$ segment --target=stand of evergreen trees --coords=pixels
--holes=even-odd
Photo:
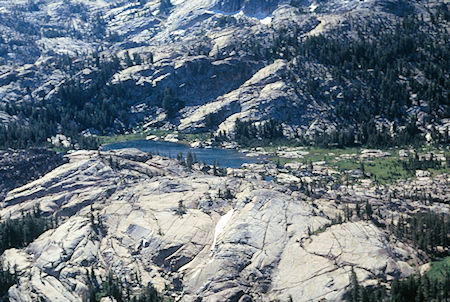
[[[193,164],[198,163],[198,161],[195,153],[188,151],[185,159],[184,156],[182,152],[179,153],[176,158],[180,164],[190,169],[192,168]]]
[[[0,255],[7,249],[12,248],[20,248],[25,247],[44,232],[55,227],[58,222],[52,218],[42,216],[39,206],[36,206],[31,212],[22,214],[21,218],[13,219],[7,219],[0,222]]]
[[[426,274],[422,275],[412,275],[405,279],[395,278],[390,284],[390,290],[380,283],[375,286],[366,287],[359,285],[355,272],[352,270],[350,280],[351,280],[350,289],[346,294],[346,301],[353,302],[373,302],[377,301],[404,302],[417,302],[450,301],[450,267],[445,266],[440,276],[431,277]],[[389,231],[401,240],[412,244],[429,255],[433,259],[448,256],[448,250],[450,246],[450,220],[448,215],[426,212],[428,213],[417,213],[406,219],[401,217],[396,224],[391,223],[389,227]]]
[[[249,58],[270,63],[278,58],[288,60],[290,66],[283,78],[296,88],[310,94],[315,99],[329,104],[337,123],[344,126],[330,133],[317,133],[309,143],[320,146],[349,146],[360,145],[372,147],[384,147],[425,141],[420,128],[428,123],[438,122],[443,118],[450,116],[449,89],[450,58],[449,37],[445,25],[450,15],[447,4],[443,3],[434,13],[430,11],[431,22],[423,22],[424,17],[413,11],[405,12],[405,16],[394,24],[390,21],[380,20],[349,22],[349,29],[356,35],[347,35],[338,29],[327,34],[302,38],[303,34],[301,27],[291,26],[279,29],[266,40],[256,37],[244,43],[235,51],[249,54]],[[82,148],[96,148],[95,139],[85,137],[79,134],[87,128],[94,128],[102,133],[109,133],[113,130],[124,131],[130,128],[129,109],[133,102],[134,86],[124,83],[108,85],[112,75],[124,68],[143,62],[138,55],[132,58],[126,53],[124,60],[114,56],[108,58],[94,54],[82,60],[73,61],[70,57],[62,56],[54,61],[56,68],[72,70],[73,75],[87,67],[93,72],[89,75],[89,84],[82,83],[76,78],[67,79],[60,89],[56,99],[30,104],[11,104],[1,109],[28,121],[23,124],[14,123],[0,126],[0,148],[24,148],[29,146],[47,144],[47,138],[60,132],[70,137]],[[275,122],[269,121],[263,130],[241,121],[237,126],[236,139],[240,142],[265,141],[269,142],[282,138],[281,127]],[[170,87],[160,97],[160,106],[165,109],[169,118],[174,118],[184,106]],[[331,82],[326,85],[317,78],[317,70],[310,66],[323,66],[332,76]],[[440,132],[433,128],[432,136],[436,143],[449,144],[449,131]],[[411,114],[412,107],[419,108],[427,113],[423,121]],[[378,125],[374,117],[386,118],[392,125],[388,128]],[[162,1],[161,7],[162,12],[170,10],[170,1]],[[205,122],[212,125],[213,114]],[[337,91],[330,91],[330,85],[338,87]]]
[[[17,283],[18,279],[17,273],[15,269],[14,268],[14,272],[11,272],[10,268],[3,269],[3,263],[0,263],[1,266],[0,271],[0,301],[3,301],[3,299],[7,294],[8,291],[10,287]]]
[[[259,141],[266,142],[270,141],[284,138],[282,126],[280,123],[273,119],[271,119],[258,125],[253,122],[249,121],[242,121],[238,119],[235,125],[235,140],[242,145],[250,146],[252,142]]]
[[[436,302],[445,302],[450,301],[450,272],[447,271],[446,275],[441,278],[431,278],[426,275],[412,275],[403,280],[395,278],[390,285],[390,291],[387,290],[385,286],[379,284],[375,286],[367,287],[362,287],[359,283],[355,273],[352,268],[351,279],[351,286],[346,295],[346,301],[351,302]]]
[[[25,247],[44,232],[56,226],[57,222],[51,218],[42,216],[39,206],[36,206],[30,213],[24,214],[19,218],[15,219],[7,219],[0,222],[0,256],[6,249],[13,248],[20,248]],[[6,295],[11,286],[17,283],[18,279],[16,269],[12,274],[10,268],[3,269],[3,265],[0,266],[0,301],[2,301],[2,297]]]
[[[118,302],[155,302],[172,301],[165,298],[150,284],[146,286],[140,286],[136,294],[136,287],[132,287],[129,283],[122,282],[111,273],[107,275],[105,280],[100,284],[98,284],[95,277],[92,272],[88,277],[88,288],[89,286],[87,301],[92,302],[99,302],[104,297],[109,297],[113,298]],[[6,298],[9,288],[18,282],[18,277],[15,267],[12,273],[10,268],[2,269],[1,267],[0,272],[0,301]]]
[[[178,115],[178,111],[184,107],[184,102],[176,97],[172,89],[172,88],[169,87],[165,89],[162,100],[161,107],[166,111],[169,118],[173,118],[177,113]]]
[[[450,48],[448,47],[449,35],[445,28],[448,21],[448,6],[444,3],[434,12],[429,12],[433,22],[423,22],[424,16],[413,11],[405,12],[405,16],[394,24],[383,20],[365,22],[349,20],[348,29],[357,35],[347,35],[338,29],[327,34],[302,38],[302,30],[293,26],[279,29],[270,40],[263,43],[256,38],[245,43],[242,47],[251,51],[255,59],[271,61],[278,59],[290,60],[289,70],[285,76],[288,81],[300,91],[306,91],[315,99],[330,104],[337,123],[344,126],[331,133],[316,135],[312,143],[321,146],[346,146],[361,145],[373,147],[408,144],[425,141],[418,126],[431,122],[438,122],[443,118],[450,116],[449,89],[450,85],[449,72]],[[317,79],[317,69],[311,67],[316,65],[323,66],[332,74],[331,84]],[[420,107],[428,114],[423,122],[418,122],[416,117],[407,111],[414,106]],[[449,143],[449,132],[432,131],[433,140],[440,143]],[[392,124],[391,129],[377,126],[374,117],[387,118]],[[340,87],[335,91],[330,91],[329,86]]]
[[[116,56],[110,58],[102,57],[95,53],[75,65],[69,57],[63,57],[54,64],[58,67],[76,72],[88,67],[92,70],[88,84],[82,84],[80,79],[68,78],[59,88],[57,96],[51,100],[29,103],[24,102],[20,104],[11,103],[5,106],[4,110],[10,115],[18,116],[20,120],[27,120],[27,123],[14,122],[7,125],[0,125],[0,149],[10,148],[21,149],[28,147],[48,145],[47,139],[57,133],[61,133],[72,139],[73,145],[77,144],[82,149],[95,149],[99,147],[95,138],[83,136],[80,132],[90,128],[98,130],[102,133],[114,129],[123,130],[129,125],[128,114],[130,105],[129,100],[132,89],[122,82],[116,85],[107,85],[113,75],[127,65]],[[124,129],[115,124],[118,119],[124,124]],[[132,64],[141,60],[135,57],[134,61],[130,59]]]
[[[405,127],[399,130],[394,130],[393,134],[386,126],[377,126],[374,119],[371,119],[366,122],[362,122],[359,127],[351,126],[346,127],[343,129],[339,129],[329,132],[315,133],[311,143],[316,146],[323,147],[346,147],[363,146],[371,148],[382,147],[389,147],[403,145],[419,145],[424,143],[425,141],[424,137],[417,125],[417,119],[413,118],[408,121]]]
[[[390,230],[395,236],[401,240],[409,242],[428,254],[435,257],[444,256],[448,253],[448,249],[450,246],[450,220],[448,215],[438,214],[431,212],[425,213],[417,213],[408,218],[400,217],[398,222],[396,224],[390,223]]]
[[[413,155],[415,156],[409,156],[408,160],[406,161],[402,161],[401,164],[402,164],[404,169],[408,171],[424,170],[431,169],[437,169],[441,168],[444,166],[450,167],[450,158],[447,157],[445,162],[443,162],[435,157],[432,153],[431,153],[429,158],[425,158],[419,159],[417,153]]]
[[[161,302],[165,301],[163,296],[157,292],[157,291],[150,283],[146,286],[139,286],[138,293],[135,293],[137,288],[132,288],[130,284],[126,282],[122,282],[110,272],[109,272],[104,281],[100,284],[97,283],[95,276],[92,271],[88,277],[89,283],[89,293],[88,302],[99,302],[104,297],[112,297],[118,302]]]

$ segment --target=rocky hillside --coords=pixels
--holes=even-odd
[[[447,46],[449,13],[447,1],[359,0],[296,1],[258,0],[236,1],[232,0],[120,1],[76,1],[35,0],[2,2],[0,16],[0,96],[0,120],[3,126],[0,131],[4,147],[25,147],[31,144],[42,144],[57,133],[62,133],[85,145],[83,135],[108,134],[139,129],[159,128],[193,132],[226,133],[232,140],[235,123],[238,119],[258,123],[273,119],[282,125],[286,136],[300,138],[317,137],[320,133],[347,130],[343,135],[357,137],[346,144],[371,144],[366,133],[375,133],[403,143],[403,127],[410,125],[408,141],[415,132],[428,135],[428,140],[444,142],[448,141],[448,50]]]
[[[8,191],[27,183],[40,177],[65,162],[62,155],[45,149],[33,148],[33,149],[14,151],[15,150],[0,151],[0,200],[2,200]]]
[[[412,197],[385,197],[400,192],[428,192],[445,200],[449,195],[448,187],[442,185],[449,177],[422,178],[415,182],[399,183],[393,187],[371,189],[355,184],[329,190],[325,193],[318,191],[310,197],[285,185],[259,180],[258,170],[248,170],[238,178],[239,170],[228,169],[228,176],[216,176],[213,170],[198,164],[189,169],[174,160],[146,154],[131,148],[118,151],[77,151],[67,156],[69,162],[55,169],[39,179],[9,192],[2,204],[0,216],[16,219],[40,206],[42,217],[53,217],[53,226],[24,248],[10,248],[3,252],[3,266],[16,269],[19,281],[8,290],[10,301],[87,301],[92,284],[102,284],[106,276],[113,275],[135,295],[139,290],[138,284],[151,283],[168,297],[189,301],[287,301],[292,298],[296,301],[342,300],[351,287],[350,280],[353,270],[362,285],[375,285],[381,276],[387,281],[419,271],[427,257],[425,252],[390,232],[386,225],[419,208],[448,214],[448,203],[428,203]],[[366,204],[365,214],[348,214],[348,207],[352,208],[365,199],[373,208],[369,211]],[[308,177],[327,177],[316,169]],[[334,220],[342,214],[343,219]],[[268,166],[273,171],[278,168]]]
[[[365,301],[444,301],[450,292],[447,262],[450,248],[449,188],[450,155],[446,146],[450,138],[449,75],[449,1],[443,0],[141,0],[0,0],[0,150],[0,191],[0,301],[81,301],[110,302],[133,301]],[[136,137],[195,140],[195,146],[225,145],[231,148],[250,146],[255,140],[268,148],[248,150],[250,156],[266,156],[273,160],[226,170],[196,162],[194,157],[171,159],[134,150],[96,151],[99,136],[135,132]],[[316,147],[384,147],[425,143],[427,148],[379,150],[356,148],[320,149]],[[37,144],[70,151],[64,156],[45,149],[24,149]],[[314,145],[315,148],[274,146],[280,142],[293,145]],[[429,264],[440,258],[443,264]]]

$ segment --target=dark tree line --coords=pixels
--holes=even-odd
[[[391,301],[396,302],[401,302],[414,301],[418,302],[433,301],[448,301],[450,297],[450,273],[448,270],[444,278],[434,279],[429,278],[427,275],[413,275],[404,280],[394,279],[391,285]]]
[[[448,270],[443,278],[431,278],[426,275],[412,275],[403,280],[396,278],[390,283],[390,291],[387,290],[385,286],[379,284],[375,286],[368,287],[360,286],[355,273],[352,268],[350,289],[346,294],[346,301],[351,302],[436,302],[440,301],[445,302],[450,300],[450,273]]]
[[[16,219],[1,219],[3,220],[0,224],[0,255],[7,249],[12,248],[20,248],[25,247],[44,232],[55,227],[57,225],[57,221],[50,217],[43,217],[38,205],[31,212],[27,213],[23,213],[21,217]]]
[[[339,126],[336,130],[325,132],[317,132],[311,137],[298,137],[302,144],[330,147],[362,146],[373,147],[387,147],[399,145],[422,144],[425,139],[420,127],[427,123],[439,122],[441,118],[450,117],[450,105],[448,92],[450,85],[449,71],[450,49],[447,45],[449,39],[447,31],[441,29],[439,22],[447,22],[448,9],[446,5],[442,5],[437,14],[433,15],[436,20],[432,25],[426,23],[413,11],[393,25],[378,21],[367,23],[355,22],[351,29],[357,33],[357,37],[349,37],[337,30],[331,33],[300,39],[301,33],[299,28],[292,27],[279,29],[273,36],[271,43],[262,44],[257,40],[251,40],[244,45],[257,59],[271,61],[282,58],[292,62],[285,77],[296,89],[305,91],[315,98],[331,105]],[[323,85],[324,81],[317,80],[317,71],[304,62],[323,65],[329,70],[333,77],[331,83]],[[449,128],[442,132],[432,128],[431,132],[434,143],[449,144]],[[411,115],[407,110],[414,106],[420,106],[429,115],[419,121],[415,115]],[[244,131],[236,130],[254,136],[255,129],[248,127]],[[375,121],[377,116],[387,119],[392,125]],[[331,84],[339,88],[335,91],[329,92]],[[417,74],[424,75],[424,79],[418,80]],[[306,81],[298,81],[299,77]]]
[[[13,248],[21,248],[26,246],[39,236],[45,231],[55,227],[57,223],[57,221],[47,217],[43,217],[38,205],[30,213],[23,213],[21,217],[16,219],[7,219],[0,222],[0,256],[6,249]],[[17,283],[18,279],[17,273],[15,267],[12,273],[10,268],[3,269],[3,267],[0,267],[0,301],[6,294],[11,286]]]
[[[0,301],[4,301],[2,299],[6,296],[8,291],[10,287],[17,283],[18,279],[17,273],[15,269],[11,273],[11,269],[9,267],[5,269],[3,269],[3,263],[0,263],[1,266],[0,271]]]
[[[179,163],[189,169],[191,169],[193,165],[194,164],[199,162],[197,159],[196,154],[189,151],[188,151],[185,159],[183,153],[180,152],[176,157]]]
[[[418,145],[424,143],[424,138],[416,123],[416,119],[412,118],[402,129],[398,130],[394,127],[394,135],[392,135],[390,130],[385,126],[377,126],[374,119],[370,119],[367,123],[361,123],[360,126],[348,126],[343,129],[339,129],[329,132],[315,133],[312,140],[313,145],[323,147],[351,147],[355,146],[378,147],[389,147],[401,145]]]
[[[78,144],[81,148],[92,149],[97,148],[97,143],[95,139],[81,135],[82,130],[93,128],[103,131],[116,127],[115,122],[118,118],[123,121],[125,125],[129,122],[127,112],[130,105],[124,100],[127,96],[127,88],[124,84],[112,85],[106,85],[112,76],[123,67],[118,57],[114,56],[110,58],[100,58],[95,52],[91,57],[87,57],[82,66],[73,66],[70,58],[61,58],[60,65],[75,69],[94,66],[89,84],[82,83],[80,79],[68,78],[59,88],[57,97],[49,101],[44,101],[37,103],[8,104],[5,109],[8,114],[18,116],[21,120],[26,119],[29,123],[20,123],[16,122],[6,125],[0,125],[0,148],[24,148],[39,145],[48,145],[47,139],[57,133],[59,124],[59,132],[72,139],[73,144]]]
[[[397,277],[390,283],[390,287],[387,288],[380,283],[378,285],[365,287],[360,285],[355,273],[352,268],[350,280],[350,288],[346,295],[346,300],[350,302],[373,302],[377,301],[406,302],[450,301],[450,271],[449,267],[444,265],[440,276],[419,275],[412,275],[405,279],[400,279]],[[433,258],[448,256],[448,249],[450,245],[450,220],[448,215],[426,212],[428,213],[417,213],[407,218],[400,217],[399,221],[396,224],[392,223],[389,226],[389,231],[402,241],[408,242],[425,252]]]
[[[245,145],[249,145],[251,141],[258,140],[267,141],[279,139],[284,138],[282,126],[280,123],[273,119],[263,122],[259,125],[256,125],[255,122],[247,121],[242,121],[238,119],[235,125],[235,140],[241,144]]]
[[[436,20],[431,24],[423,21],[423,17],[412,11],[393,25],[381,20],[366,22],[350,22],[350,30],[356,33],[356,37],[345,34],[337,29],[333,32],[301,39],[301,28],[291,27],[282,28],[275,33],[270,43],[261,43],[256,39],[250,41],[243,46],[250,50],[255,58],[271,61],[281,58],[291,60],[290,69],[285,76],[296,89],[306,91],[314,98],[332,105],[337,124],[346,126],[332,133],[322,134],[318,133],[311,143],[326,146],[350,146],[354,145],[383,146],[407,144],[424,141],[416,117],[407,112],[412,106],[421,106],[424,111],[428,113],[423,122],[427,123],[438,122],[442,118],[450,116],[449,88],[450,84],[449,73],[450,48],[448,46],[449,37],[444,25],[438,22],[447,22],[448,6],[443,4],[437,13],[430,15]],[[317,64],[326,67],[333,77],[331,83],[323,85],[324,81],[317,80],[318,72],[307,63]],[[374,116],[386,118],[393,123],[393,129],[376,126]],[[441,133],[435,129],[433,139],[440,143],[449,143],[449,133]],[[339,88],[335,91],[329,91],[332,85]],[[424,75],[420,80],[416,75]]]
[[[450,220],[448,215],[436,214],[432,212],[426,213],[418,213],[406,218],[400,217],[396,224],[392,223],[390,225],[390,230],[399,239],[413,243],[417,247],[431,255],[438,256],[443,256],[442,253],[448,253],[441,251],[450,248]]]
[[[127,282],[123,282],[118,278],[114,276],[110,271],[104,281],[99,285],[92,270],[88,277],[89,296],[88,298],[90,302],[99,302],[104,297],[112,297],[118,302],[160,302],[164,301],[164,297],[149,283],[147,286],[139,285],[139,289],[136,293],[136,287],[133,288],[131,284]]]
[[[302,28],[293,26],[279,29],[268,40],[255,38],[243,43],[241,50],[252,58],[269,62],[278,59],[286,59],[290,62],[288,70],[282,77],[291,83],[298,91],[302,90],[316,99],[329,104],[338,125],[343,126],[330,133],[316,133],[312,140],[303,137],[306,143],[322,146],[347,146],[362,145],[372,147],[384,147],[425,141],[420,129],[423,124],[437,122],[441,119],[450,116],[449,89],[450,57],[449,36],[441,22],[448,22],[448,6],[443,4],[431,17],[432,23],[424,22],[421,16],[413,12],[408,12],[394,24],[381,20],[372,20],[368,22],[350,22],[350,29],[357,37],[348,35],[338,29],[325,35],[303,38]],[[122,69],[142,62],[141,57],[127,54],[123,60],[115,56],[107,58],[94,54],[80,63],[62,55],[55,63],[56,68],[67,68],[75,72],[87,67],[92,70],[88,83],[70,77],[60,88],[58,98],[33,105],[9,105],[4,109],[10,114],[29,119],[27,124],[14,123],[8,126],[0,126],[0,148],[23,148],[28,146],[47,144],[46,139],[57,133],[57,124],[61,127],[60,131],[84,148],[96,148],[95,141],[79,134],[86,129],[94,128],[102,133],[127,130],[131,125],[129,110],[135,92],[133,84],[122,83],[108,85],[112,75]],[[271,141],[282,137],[279,125],[269,123],[264,130],[244,123],[237,126],[237,140],[246,141],[260,140]],[[165,109],[169,118],[174,118],[185,105],[178,97],[176,91],[168,87],[159,97],[159,106]],[[324,66],[332,76],[331,82],[326,85],[317,78],[319,74],[312,66]],[[449,133],[432,129],[432,136],[435,142],[449,144]],[[414,106],[419,107],[428,114],[420,122],[409,110]],[[384,117],[392,123],[392,128],[377,125],[376,116]],[[161,1],[161,13],[170,10],[170,1]],[[211,115],[206,120],[206,125],[212,125],[217,116]],[[330,92],[329,85],[339,88]],[[100,25],[103,17],[98,16]]]
[[[25,184],[30,181],[38,178],[62,164],[66,162],[62,155],[55,152],[40,148],[31,148],[26,150],[12,151],[0,151],[0,202],[9,191]]]
[[[379,284],[374,287],[365,287],[360,285],[356,274],[352,266],[350,278],[350,288],[345,295],[345,300],[349,302],[376,302],[387,301],[387,292],[385,287]]]
[[[57,92],[51,99],[30,102],[14,103],[6,103],[2,109],[12,116],[17,116],[21,122],[0,125],[0,148],[26,148],[32,146],[49,146],[48,138],[58,133],[63,134],[71,139],[72,147],[78,146],[84,149],[98,149],[98,143],[95,138],[82,134],[86,129],[93,130],[97,133],[105,135],[113,133],[121,133],[132,128],[134,121],[130,113],[130,107],[135,103],[135,83],[125,82],[111,83],[112,76],[124,68],[142,63],[141,55],[125,53],[124,59],[114,55],[107,57],[96,52],[77,61],[66,55],[57,56],[48,68],[55,68],[69,71],[70,76],[58,87]],[[161,96],[161,100],[158,105],[165,109],[169,117],[175,116],[184,105],[175,95],[169,87]],[[80,75],[83,69],[90,69],[90,74]]]
[[[166,111],[169,118],[173,118],[178,112],[178,111],[184,107],[184,102],[175,96],[175,95],[172,88],[168,87],[167,87],[164,92],[162,100],[161,107]]]
[[[437,169],[442,168],[445,164],[445,166],[450,167],[450,158],[446,157],[446,161],[444,162],[443,162],[435,157],[432,153],[430,154],[429,158],[424,158],[420,159],[416,153],[414,156],[409,156],[408,160],[404,161],[401,161],[401,165],[402,164],[404,169],[408,171],[424,170],[431,169]]]

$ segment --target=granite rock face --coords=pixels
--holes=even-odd
[[[209,126],[206,121],[211,115],[214,116],[214,120],[218,126],[218,131],[233,132],[236,120],[238,119],[248,121],[276,119],[281,120],[301,121],[302,125],[313,121],[319,109],[311,106],[312,100],[307,98],[299,98],[294,88],[283,81],[282,77],[287,71],[287,62],[282,60],[277,60],[272,64],[263,68],[257,72],[247,81],[237,89],[230,92],[214,101],[199,107],[180,122],[179,129],[185,131],[194,131],[205,130]]]
[[[384,230],[367,221],[357,221],[328,226],[330,219],[304,198],[282,185],[261,180],[210,175],[200,171],[196,164],[191,171],[180,165],[177,161],[147,154],[133,149],[126,149],[119,151],[78,151],[68,155],[68,162],[35,181],[9,192],[2,204],[0,217],[16,217],[39,203],[44,215],[57,215],[61,224],[44,233],[24,249],[9,249],[3,253],[4,265],[16,265],[20,273],[20,283],[9,290],[11,301],[34,301],[39,297],[51,301],[83,301],[87,294],[87,273],[92,269],[98,281],[110,271],[131,283],[151,283],[161,290],[168,286],[170,294],[184,301],[191,301],[200,298],[204,301],[244,300],[265,301],[293,297],[295,301],[340,300],[349,285],[350,270],[352,266],[363,284],[372,282],[380,274],[405,276],[414,271],[410,260],[419,261],[415,251],[410,247],[387,236]],[[223,197],[228,188],[232,194]]]
[[[32,180],[36,179],[64,163],[63,157],[55,152],[39,148],[32,148],[24,150],[12,150],[0,151],[0,200],[2,200],[7,192]]]
[[[349,36],[358,35],[349,24],[384,20],[387,27],[396,25],[402,12],[414,9],[419,14],[427,14],[425,4],[419,2],[384,0],[332,0],[328,1],[308,0],[175,0],[167,2],[156,0],[131,2],[117,0],[105,1],[83,1],[39,0],[31,2],[5,2],[0,5],[2,9],[0,29],[8,34],[8,38],[0,39],[0,95],[2,99],[0,110],[0,123],[5,124],[17,122],[26,124],[28,117],[16,115],[6,106],[18,103],[34,104],[63,101],[59,92],[62,84],[75,77],[82,87],[88,87],[99,70],[97,64],[84,64],[95,56],[110,58],[113,54],[124,61],[128,58],[140,58],[131,64],[126,63],[106,78],[104,84],[122,89],[125,85],[129,91],[129,115],[111,126],[116,130],[122,129],[122,123],[129,120],[130,128],[143,125],[197,132],[207,129],[231,131],[237,118],[258,122],[274,119],[281,123],[294,134],[300,132],[308,135],[316,131],[333,130],[337,121],[334,111],[344,88],[336,84],[330,70],[309,60],[290,58],[288,48],[273,58],[269,46],[277,46],[276,37],[286,29],[295,29],[291,36],[300,40],[306,37],[337,31]],[[169,89],[185,106],[175,117],[161,113],[164,94]],[[324,91],[324,96],[316,96],[308,86],[320,78],[319,91]],[[15,22],[12,16],[20,12],[21,22]],[[429,6],[436,6],[440,1],[432,0]]]
[[[237,12],[241,10],[245,13],[251,16],[257,16],[261,17],[270,15],[278,6],[278,5],[284,1],[274,0],[266,0],[262,1],[258,0],[234,0],[230,1],[226,0],[219,0],[215,7],[219,10],[230,13]]]

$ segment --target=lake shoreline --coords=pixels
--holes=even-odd
[[[239,150],[233,149],[227,149],[219,147],[203,148],[197,148],[193,147],[189,144],[185,144],[180,142],[174,142],[159,140],[154,140],[138,139],[101,145],[101,150],[106,151],[129,148],[135,148],[148,153],[174,158],[181,154],[184,158],[190,153],[200,162],[204,162],[210,165],[219,165],[220,167],[231,168],[239,168],[244,164],[250,164],[261,163],[269,159],[265,156],[260,155],[256,156],[249,156],[249,153],[245,153]]]

